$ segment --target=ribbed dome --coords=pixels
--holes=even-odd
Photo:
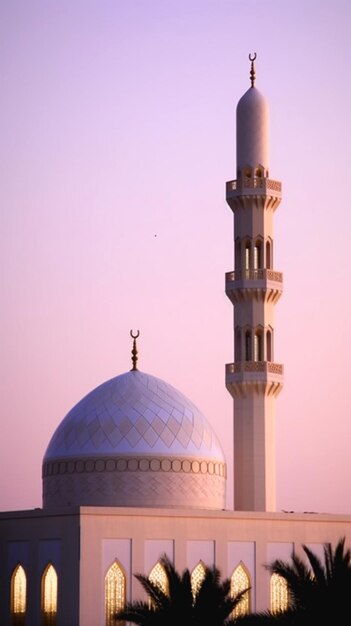
[[[48,446],[43,463],[43,496],[44,506],[76,504],[139,506],[193,506],[209,508],[223,508],[225,487],[225,464],[223,452],[218,440],[206,419],[197,407],[179,391],[159,378],[137,371],[130,371],[105,382],[89,393],[68,413],[55,432]]]
[[[264,97],[256,87],[251,87],[246,91],[237,104],[237,168],[242,169],[246,167],[254,168],[258,166],[262,166],[267,170],[269,167],[269,114],[268,103]]]

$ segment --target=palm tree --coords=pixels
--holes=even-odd
[[[314,622],[320,619],[334,623],[336,615],[340,613],[350,618],[351,568],[351,554],[350,549],[345,550],[345,536],[338,541],[334,550],[330,543],[325,543],[323,549],[324,560],[320,559],[307,545],[302,546],[304,552],[307,557],[308,564],[293,553],[290,565],[280,560],[276,560],[267,568],[271,573],[275,573],[285,578],[288,587],[290,611],[294,617],[299,612],[300,617],[310,622],[313,617]]]
[[[242,624],[248,626],[254,626],[262,624],[277,624],[283,626],[304,626],[321,623],[344,625],[351,623],[351,607],[349,599],[351,592],[351,553],[349,549],[345,550],[345,538],[341,538],[337,544],[334,551],[330,543],[325,543],[323,549],[323,561],[306,545],[301,546],[307,558],[307,562],[293,553],[291,557],[291,564],[278,559],[266,566],[268,571],[282,576],[287,582],[289,598],[289,608],[279,613],[273,613],[269,611],[253,614],[240,618],[235,622],[236,626]]]
[[[139,626],[223,626],[230,618],[231,614],[248,590],[244,590],[232,598],[230,591],[230,579],[221,582],[220,573],[216,567],[206,568],[204,578],[194,593],[192,588],[190,571],[186,568],[181,575],[177,572],[167,556],[163,555],[160,559],[160,563],[164,569],[167,581],[167,590],[163,590],[158,584],[141,574],[135,574],[135,576],[149,596],[149,602],[139,601],[128,603],[124,609],[116,614],[116,620],[133,622]]]

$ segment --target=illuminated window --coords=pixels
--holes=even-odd
[[[162,565],[158,562],[153,568],[150,573],[148,579],[156,585],[166,594],[168,593],[168,580],[164,569]],[[149,597],[149,606],[152,607],[152,601]]]
[[[191,577],[191,585],[193,596],[194,597],[196,596],[201,585],[205,577],[206,573],[206,569],[201,560],[192,572]]]
[[[271,612],[276,613],[281,611],[285,611],[288,607],[288,588],[286,579],[279,575],[280,574],[273,573],[271,577],[270,586],[271,608]]]
[[[160,563],[157,563],[151,571],[149,576],[149,580],[150,580],[156,585],[166,594],[168,591],[168,582],[166,574],[164,569]]]
[[[108,570],[105,579],[105,602],[106,626],[115,626],[116,622],[114,617],[116,613],[125,607],[126,593],[126,577],[120,565],[115,561]]]
[[[58,580],[56,571],[52,564],[49,564],[45,570],[42,577],[42,620],[43,626],[56,626],[57,610],[57,598]]]
[[[237,596],[241,592],[251,586],[248,574],[242,563],[240,563],[235,570],[232,575],[231,580],[231,585],[230,592],[232,597]],[[243,597],[233,612],[232,617],[236,617],[248,614],[250,610],[250,597],[248,591]]]
[[[19,563],[12,574],[11,583],[11,612],[12,620],[11,622],[13,626],[21,626],[25,624],[26,602],[26,575],[23,568]]]

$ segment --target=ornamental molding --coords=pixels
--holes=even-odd
[[[124,457],[115,458],[110,457],[102,458],[100,457],[96,458],[92,457],[86,458],[51,459],[43,464],[42,478],[47,478],[53,476],[72,474],[111,473],[155,472],[166,473],[174,473],[195,474],[212,475],[226,478],[226,464],[218,461],[192,458],[173,457],[137,456]]]

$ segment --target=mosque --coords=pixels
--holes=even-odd
[[[195,589],[207,565],[217,565],[223,578],[230,577],[233,593],[249,586],[250,590],[236,611],[244,612],[283,608],[288,600],[284,581],[266,571],[264,565],[279,557],[288,561],[293,550],[303,556],[301,545],[308,544],[318,555],[326,542],[336,543],[343,535],[351,546],[351,516],[275,511],[275,401],[283,386],[283,366],[274,361],[274,309],[283,291],[283,275],[274,268],[273,217],[281,201],[281,183],[269,177],[269,115],[267,101],[255,85],[255,55],[251,56],[250,86],[239,101],[236,110],[237,178],[226,183],[226,199],[234,217],[234,270],[225,274],[225,289],[234,311],[234,362],[226,365],[225,385],[233,398],[234,442],[234,509],[228,511],[225,500],[227,467],[222,448],[211,424],[195,405],[171,384],[138,369],[138,331],[132,332],[132,369],[100,384],[76,404],[58,426],[47,446],[42,465],[43,501],[41,509],[4,512],[0,514],[0,622],[2,626],[112,626],[114,613],[128,601],[144,597],[134,573],[145,573],[162,586],[166,584],[159,558],[166,553],[180,572],[189,567]]]

